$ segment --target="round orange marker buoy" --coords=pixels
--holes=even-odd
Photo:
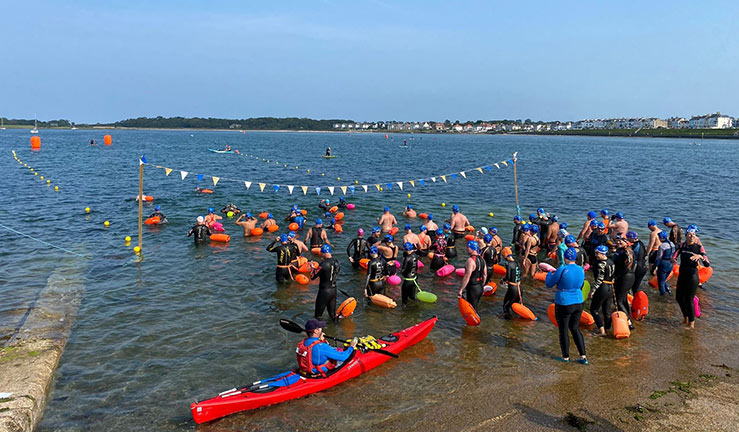
[[[41,141],[39,136],[33,135],[30,140],[32,150],[40,150],[41,146]]]
[[[112,143],[112,138],[110,134],[104,136],[104,144],[108,146],[110,146]]]

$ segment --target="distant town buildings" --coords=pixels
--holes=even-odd
[[[647,129],[725,129],[739,127],[739,120],[719,113],[691,117],[689,120],[683,117],[674,117],[663,119],[651,117],[645,118],[631,118],[589,119],[572,122],[568,121],[538,122],[515,120],[504,120],[492,122],[452,122],[448,120],[441,122],[432,121],[420,122],[399,122],[393,121],[336,123],[332,126],[335,130],[358,131],[388,131],[401,132],[428,131],[458,133],[532,132],[579,130],[598,130],[619,129],[632,130]]]

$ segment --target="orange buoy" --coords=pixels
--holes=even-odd
[[[698,271],[699,275],[699,281],[700,283],[704,283],[710,279],[713,273],[713,267],[700,267]]]
[[[265,219],[267,218],[269,213],[267,212],[262,212],[258,215],[260,219]]]
[[[154,200],[154,197],[152,196],[146,196],[145,194],[144,199],[144,200],[149,202]]]
[[[556,306],[555,303],[551,303],[548,308],[547,311],[547,315],[551,322],[558,328],[558,324],[556,320],[556,315],[555,310]]]
[[[632,311],[631,309],[632,318],[638,321],[640,321],[644,319],[648,313],[648,297],[644,291],[638,291],[634,297],[632,304]]]
[[[588,312],[583,310],[580,319],[580,325],[588,327],[594,324],[596,322],[595,321],[592,315]]]
[[[336,233],[343,233],[343,230],[342,225],[337,224],[333,226]]]
[[[497,289],[497,285],[496,283],[491,281],[491,282],[487,283],[483,288],[483,296],[491,296],[495,293]]]
[[[39,136],[35,135],[30,138],[31,149],[38,150],[41,148],[41,141]]]
[[[433,252],[429,252],[427,256],[429,258],[427,259],[433,260],[434,256],[434,253]]]
[[[534,275],[534,279],[538,281],[545,281],[546,277],[548,273],[547,272],[543,272],[539,271],[541,272],[536,272]]]
[[[654,276],[653,278],[649,280],[648,284],[652,287],[654,288],[658,288],[657,283],[657,276]],[[673,272],[670,273],[667,278],[666,281],[669,281],[675,274],[674,270],[673,268]],[[677,268],[677,266],[673,267],[676,268]]]
[[[343,220],[344,214],[343,212],[339,212],[335,214],[334,219],[337,221]]]
[[[475,230],[474,226],[469,225],[465,227],[465,231],[470,232],[474,232]]]
[[[364,269],[367,269],[368,264],[369,260],[368,258],[361,258],[359,262],[360,267]]]
[[[143,222],[147,225],[156,225],[160,223],[160,217],[158,216],[155,216],[148,218]]]
[[[613,334],[616,339],[628,338],[630,335],[630,331],[628,325],[628,321],[627,316],[624,312],[620,311],[616,311],[611,314]]]
[[[108,146],[110,146],[112,143],[112,138],[110,134],[104,136],[104,144]]]
[[[337,310],[336,317],[341,316],[345,318],[351,316],[354,311],[356,307],[357,303],[356,299],[354,297],[350,297],[343,301]]]
[[[460,297],[458,300],[458,306],[461,314],[466,323],[471,326],[475,326],[479,325],[481,321],[479,316],[473,307],[469,302],[464,299]]]
[[[673,268],[672,272],[674,275],[675,276],[679,276],[679,265],[674,265]]]
[[[307,210],[303,209],[300,211],[303,216],[306,216],[307,214]]]
[[[392,299],[384,295],[380,294],[376,294],[370,297],[371,302],[376,305],[387,308],[393,308],[397,307],[397,303]]]
[[[336,206],[334,206],[329,209],[330,214],[331,213],[334,213],[338,211],[338,207]]]
[[[274,232],[279,230],[279,226],[275,224],[276,225],[271,225],[267,227],[268,232]]]
[[[525,306],[521,303],[514,303],[512,306],[513,311],[521,317],[521,318],[533,320],[537,320],[537,318],[530,309]]]
[[[398,227],[396,226],[397,227],[393,227],[389,232],[390,235],[394,236],[398,231]]]
[[[299,225],[297,223],[293,222],[288,227],[289,230],[292,231],[297,231],[299,229]]]
[[[466,241],[471,241],[475,239],[475,236],[471,234],[466,234],[468,235],[464,235],[466,236],[464,237]]]
[[[298,272],[301,273],[310,273],[313,269],[317,268],[318,264],[316,262],[312,261],[307,261],[307,258],[305,262],[299,265]]]
[[[494,274],[499,275],[505,275],[506,273],[506,268],[498,264],[494,264],[493,269]]]
[[[226,242],[226,243],[230,241],[230,235],[225,234],[221,233],[215,233],[217,234],[213,234],[210,236],[210,240],[216,242]]]
[[[630,307],[632,304],[633,300],[633,296],[631,294],[627,294],[627,301]]]
[[[201,189],[200,192],[203,193],[208,194],[212,194],[214,191],[210,189]]]
[[[309,284],[310,280],[306,275],[302,274],[298,274],[295,278],[296,281],[300,284],[305,285]]]
[[[315,248],[311,248],[311,253],[315,255],[321,255],[321,247],[313,247]]]
[[[263,229],[261,228],[253,228],[250,232],[251,235],[254,236],[261,236],[263,233]]]
[[[428,214],[424,213],[418,213],[417,216],[421,219],[426,219],[428,218]]]

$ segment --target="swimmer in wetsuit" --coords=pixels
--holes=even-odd
[[[318,218],[315,223],[315,226],[310,228],[306,234],[305,243],[309,244],[311,249],[313,248],[320,247],[324,244],[330,244],[327,238],[326,232],[323,229],[323,223],[322,219]]]
[[[501,250],[501,256],[503,260],[501,264],[505,269],[505,275],[502,279],[500,284],[505,283],[507,288],[503,303],[504,307],[504,319],[512,319],[513,316],[512,305],[521,301],[520,290],[521,273],[520,268],[516,261],[510,248],[506,247]]]
[[[591,268],[595,268],[598,260],[595,256],[595,252],[598,246],[605,246],[607,249],[609,245],[609,240],[607,235],[605,232],[606,228],[604,222],[597,222],[595,227],[595,231],[591,233],[588,250],[593,252],[592,253],[588,252],[591,259]]]
[[[418,288],[417,277],[418,257],[414,252],[415,246],[409,242],[404,243],[404,252],[400,268],[401,273],[401,277],[403,281],[401,289],[402,299],[403,305],[406,305],[409,299],[415,300]]]
[[[389,276],[395,275],[397,270],[396,261],[397,256],[398,252],[398,247],[393,244],[394,239],[392,235],[386,234],[381,244],[377,246],[380,253],[387,262],[386,270],[386,274]]]
[[[432,242],[436,239],[437,231],[439,227],[437,225],[433,220],[433,215],[428,213],[427,220],[425,223],[425,225],[427,229],[427,234],[430,238]]]
[[[491,244],[493,240],[493,236],[489,233],[484,235],[483,240],[486,244],[481,251],[481,255],[485,263],[487,274],[487,278],[485,282],[486,283],[490,282],[494,276],[494,266],[498,261],[498,255],[495,249]]]
[[[512,237],[511,244],[516,252],[519,252],[519,243],[521,234],[522,222],[522,218],[517,215],[513,217],[514,227]]]
[[[572,235],[567,235],[564,240],[565,245],[569,248],[573,248],[576,252],[577,256],[575,259],[575,263],[580,266],[584,268],[585,264],[588,263],[588,257],[584,250],[578,245],[576,238]]]
[[[187,235],[189,237],[193,235],[195,236],[194,239],[195,244],[205,243],[211,234],[210,229],[205,225],[203,216],[198,216],[196,221],[196,225],[191,228]]]
[[[633,251],[629,246],[625,237],[620,236],[615,239],[616,248],[616,252],[613,257],[615,271],[614,276],[614,290],[617,310],[624,312],[629,317],[631,317],[631,309],[628,302],[627,296],[634,283],[635,277],[636,263]],[[629,318],[628,322],[630,329],[634,328]]]
[[[710,264],[704,248],[698,243],[697,236],[697,226],[686,230],[686,238],[684,243],[678,247],[676,255],[680,260],[680,264],[675,297],[679,305],[684,318],[683,324],[693,330],[695,322],[695,315],[694,298],[698,287],[700,283],[698,266],[708,267]]]
[[[369,246],[367,240],[363,237],[364,231],[361,227],[357,231],[357,237],[352,240],[347,247],[347,252],[348,258],[354,268],[358,268],[360,260],[367,257],[368,253],[368,248]]]
[[[324,212],[328,212],[331,207],[330,202],[331,201],[327,199],[323,199],[319,202],[318,207]]]
[[[344,197],[340,197],[337,205],[338,209],[345,209],[347,208],[347,204]]]
[[[284,234],[277,238],[266,247],[266,251],[277,253],[277,265],[275,275],[277,282],[283,282],[292,280],[291,268],[291,264],[294,258],[293,255],[294,249],[289,244],[288,235]]]
[[[367,266],[367,278],[365,282],[365,297],[369,297],[376,294],[385,294],[385,273],[386,261],[379,254],[379,252],[376,246],[371,246],[369,249],[370,260]]]
[[[457,234],[453,232],[450,232],[451,228],[450,223],[445,223],[442,233],[446,241],[446,250],[445,255],[447,259],[452,259],[457,256],[457,252],[455,243],[457,238]]]
[[[431,268],[434,272],[438,270],[442,267],[447,263],[446,253],[448,249],[447,248],[446,238],[443,234],[443,230],[439,228],[437,231],[437,235],[435,240],[432,243],[430,251],[434,254],[430,264]]]
[[[656,253],[656,257],[652,272],[652,274],[656,274],[658,287],[661,296],[663,296],[667,293],[673,295],[667,283],[667,279],[672,272],[674,267],[673,258],[677,247],[669,240],[666,232],[660,230],[658,237],[661,242]]]
[[[314,269],[311,279],[319,278],[319,287],[315,305],[315,312],[314,317],[318,320],[323,314],[327,309],[330,317],[335,322],[339,321],[336,315],[336,304],[337,292],[336,283],[340,268],[339,261],[331,256],[331,246],[325,243],[321,248],[321,253],[325,259],[319,264],[318,268]]]
[[[467,250],[469,257],[465,265],[465,274],[462,280],[461,287],[457,297],[461,297],[466,289],[466,299],[476,311],[483,293],[483,284],[487,277],[486,267],[483,259],[479,254],[479,245],[476,241],[472,240],[467,242]]]
[[[226,214],[230,211],[233,215],[237,215],[241,213],[241,210],[232,203],[230,203],[220,210],[221,214]]]
[[[150,218],[155,217],[159,217],[159,224],[163,224],[167,223],[167,219],[165,214],[163,214],[160,210],[160,206],[156,204],[154,213],[153,213],[148,217]]]
[[[593,333],[598,336],[606,337],[606,329],[610,328],[611,324],[611,307],[614,295],[613,291],[615,267],[614,263],[607,257],[608,249],[607,245],[598,245],[595,250],[595,254],[596,263],[593,267],[594,276],[594,280],[591,286],[590,296],[591,300],[590,311],[595,321],[595,325],[596,329]]]
[[[631,288],[632,295],[634,295],[641,290],[640,286],[644,277],[648,272],[646,260],[646,246],[639,240],[638,235],[635,231],[627,231],[626,237],[634,254],[635,265],[636,265],[634,273],[634,282]]]

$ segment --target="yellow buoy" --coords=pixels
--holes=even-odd
[[[37,176],[38,176],[38,172],[34,172],[34,175]]]
[[[124,239],[126,243],[130,243],[131,239],[131,237],[130,236],[126,236]]]
[[[50,181],[50,180],[47,179],[46,182],[48,184],[52,183]]]
[[[43,180],[44,178],[44,176],[40,176],[40,179]]]
[[[358,180],[355,180],[355,184],[358,184]]]
[[[54,189],[56,190],[54,191],[59,191],[59,187],[57,186],[56,185]]]
[[[134,250],[134,253],[138,255],[141,251],[141,248],[139,246],[135,246],[133,250]]]
[[[339,177],[337,177],[337,180],[339,181],[342,179]]]
[[[310,173],[310,169],[307,169],[307,173]]]
[[[446,205],[445,201],[444,203],[443,201],[441,204],[441,207],[445,207]]]
[[[109,227],[110,224],[109,221],[105,220],[107,221],[104,221],[104,225],[105,227]]]
[[[90,213],[91,209],[88,207],[86,207],[85,210],[86,213]]]
[[[489,215],[489,217],[494,217],[494,213],[492,212],[490,212]]]
[[[321,173],[321,176],[325,176],[325,173]]]

